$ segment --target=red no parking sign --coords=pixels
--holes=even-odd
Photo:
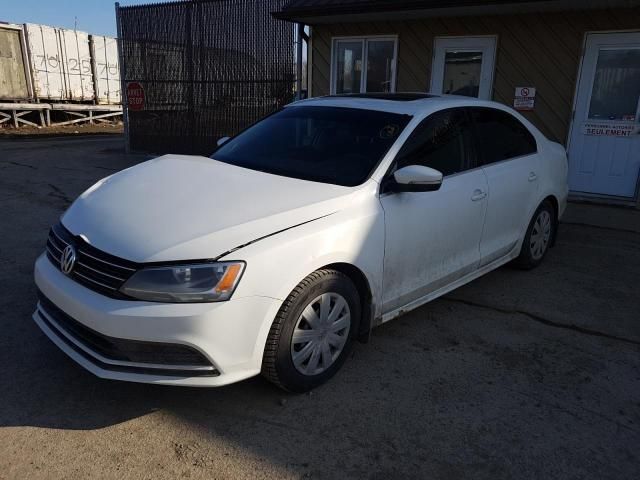
[[[143,87],[139,82],[128,82],[127,85],[127,91],[128,109],[131,111],[139,111],[144,110],[145,104],[145,95]]]

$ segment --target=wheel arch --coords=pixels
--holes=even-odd
[[[559,202],[555,195],[551,194],[545,197],[540,204],[541,205],[546,202],[549,202],[552,206],[554,210],[554,223],[555,221],[554,230],[554,234],[551,240],[551,246],[554,247],[557,237],[559,222]]]
[[[353,264],[342,262],[327,264],[319,269],[332,269],[340,272],[347,276],[355,285],[360,297],[361,302],[362,316],[359,327],[358,338],[361,341],[367,341],[371,329],[373,325],[373,318],[375,310],[373,302],[373,296],[370,283],[367,277],[363,271]]]

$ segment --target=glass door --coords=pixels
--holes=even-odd
[[[620,197],[631,199],[636,197],[640,162],[640,33],[613,33],[609,34],[591,34],[587,37],[586,46],[576,98],[575,115],[571,130],[569,146],[569,183],[571,191],[581,194]]]
[[[492,96],[492,90],[496,43],[496,37],[437,37],[435,41],[430,92],[437,94],[443,94],[460,95],[490,100]]]

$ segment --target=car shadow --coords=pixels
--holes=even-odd
[[[202,401],[205,395],[209,402],[225,401],[241,402],[245,398],[277,402],[278,394],[273,387],[261,379],[257,379],[215,390],[132,383],[102,379],[95,376],[78,365],[52,343],[30,319],[31,313],[26,308],[22,315],[26,324],[21,326],[17,335],[11,335],[8,340],[14,340],[20,343],[11,345],[4,342],[3,348],[4,352],[14,352],[13,358],[6,362],[1,382],[3,392],[0,402],[0,426],[33,426],[58,429],[89,430],[98,429],[118,424],[159,410]]]
[[[620,473],[628,472],[634,457],[630,449],[638,435],[633,425],[640,417],[615,411],[630,412],[627,380],[637,373],[637,361],[631,359],[628,345],[608,345],[606,339],[575,336],[572,332],[548,328],[520,316],[441,299],[376,329],[369,344],[359,344],[341,372],[328,384],[308,394],[294,395],[282,392],[259,377],[218,389],[171,387],[102,380],[81,368],[50,342],[29,319],[31,305],[23,300],[13,313],[24,322],[5,325],[14,328],[2,341],[4,369],[0,375],[0,427],[37,427],[50,429],[93,431],[131,422],[125,430],[142,429],[145,435],[161,435],[136,453],[143,456],[159,448],[170,449],[174,460],[186,468],[218,469],[223,455],[239,450],[236,466],[246,469],[246,458],[258,458],[297,477],[361,478],[366,468],[368,478],[415,478],[416,472],[423,478],[461,478],[471,470],[479,478],[512,478],[522,471],[535,472],[549,451],[576,452],[587,443],[600,452],[587,459],[578,454],[568,454],[554,463],[555,472],[572,473],[604,472],[605,460],[615,458]],[[482,280],[488,287],[517,272],[506,270]],[[103,434],[115,442],[124,441],[121,433]],[[514,463],[524,448],[529,456]],[[145,416],[144,426],[134,421]],[[611,366],[615,365],[616,375],[611,377]],[[600,358],[602,347],[609,352]]]

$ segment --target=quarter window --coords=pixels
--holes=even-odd
[[[472,114],[475,125],[478,146],[479,160],[482,165],[489,164],[513,158],[532,154],[537,152],[537,145],[535,139],[528,129],[517,119],[512,115],[504,111],[490,108],[471,108]]]
[[[472,136],[470,122],[464,109],[449,109],[435,113],[424,120],[416,128],[400,150],[396,159],[397,169],[410,165],[421,165],[430,167],[439,171],[445,176],[460,172],[470,168],[470,159],[469,155]]]
[[[396,38],[381,37],[337,39],[333,43],[332,86],[331,90],[333,94],[382,93],[395,92],[396,60]]]

